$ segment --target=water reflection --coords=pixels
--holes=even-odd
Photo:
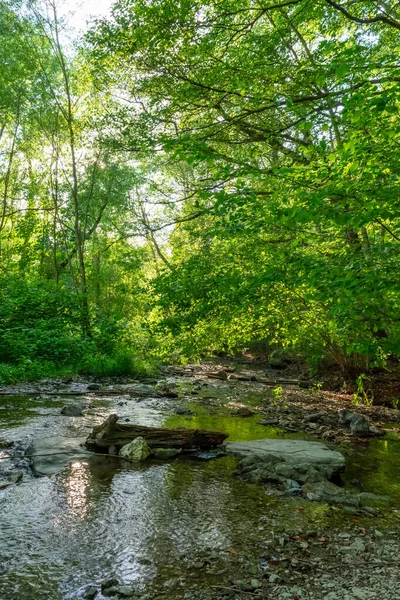
[[[216,552],[215,565],[228,548],[240,548],[241,552],[250,554],[273,531],[298,531],[328,526],[340,526],[343,520],[353,518],[324,504],[268,497],[262,488],[244,483],[231,477],[235,460],[230,457],[205,463],[178,459],[169,463],[152,461],[135,466],[113,457],[95,456],[89,459],[77,460],[53,478],[33,479],[0,494],[0,600],[65,600],[79,597],[78,591],[82,586],[116,576],[122,581],[146,586],[173,577],[182,577],[183,584],[191,586],[193,574],[191,563],[199,556]],[[369,492],[400,494],[400,443],[375,440],[348,453],[346,480],[349,486],[352,478],[359,478]],[[195,401],[186,405],[194,411],[194,417],[168,416],[164,425],[168,427],[190,427],[225,431],[234,440],[289,437],[304,438],[302,434],[285,436],[278,430],[258,425],[259,416],[242,419],[231,415],[229,409],[199,406]],[[51,417],[51,434],[60,431],[63,435],[72,422],[59,417],[59,404],[45,401],[41,409],[36,400],[29,408],[25,397],[16,403],[24,425],[11,430],[11,438],[29,430],[31,435],[42,427],[45,419],[38,417],[41,410]],[[142,424],[162,425],[168,402],[146,400],[120,409]],[[214,584],[212,571],[202,570],[196,575],[199,585]],[[225,387],[214,394],[225,394]],[[96,407],[106,410],[99,401]]]
[[[144,586],[171,577],[191,578],[189,562],[201,552],[220,551],[232,546],[250,549],[257,538],[261,520],[268,519],[268,526],[276,527],[276,521],[311,522],[314,518],[312,511],[296,513],[291,502],[284,506],[266,496],[263,489],[231,478],[232,458],[204,463],[179,460],[169,463],[146,463],[137,468],[115,459],[102,461],[102,456],[75,462],[54,478],[35,480],[15,488],[12,495],[0,499],[0,555],[7,556],[0,584],[1,600],[27,600],[43,597],[47,600],[57,600],[76,597],[76,591],[86,584],[115,576],[127,583],[134,582]],[[316,513],[316,519],[327,520],[329,515]],[[40,590],[46,590],[46,594],[41,596]],[[205,572],[201,577],[212,577]]]
[[[68,469],[68,473],[64,481],[64,486],[69,509],[73,514],[74,516],[82,519],[87,515],[88,509],[88,500],[87,493],[90,482],[87,471],[87,465],[79,461],[76,461],[71,463]]]
[[[400,502],[400,441],[378,440],[372,440],[368,443],[349,448],[344,477],[347,484],[356,479],[359,480],[367,491],[379,494],[389,494],[395,501]]]

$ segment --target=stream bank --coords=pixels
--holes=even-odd
[[[101,382],[98,390],[89,390],[86,381],[48,381],[7,391],[26,395],[0,397],[1,415],[0,439],[13,445],[0,449],[2,471],[23,472],[23,480],[0,491],[0,594],[6,600],[40,598],[53,600],[89,597],[91,586],[98,600],[107,597],[100,592],[102,582],[114,578],[137,598],[172,599],[310,598],[314,599],[400,598],[398,567],[399,545],[400,447],[396,433],[397,413],[369,412],[368,417],[393,432],[384,438],[362,438],[354,436],[341,425],[335,411],[347,404],[336,398],[325,404],[324,392],[285,388],[279,398],[271,392],[275,388],[259,381],[266,373],[235,364],[237,374],[245,379],[216,379],[204,373],[218,371],[213,364],[167,372],[160,387],[157,383]],[[53,477],[34,478],[24,453],[33,438],[55,435],[82,437],[113,412],[140,425],[223,430],[232,442],[266,438],[326,440],[321,431],[309,426],[328,427],[321,415],[321,421],[308,421],[299,414],[325,412],[337,442],[331,446],[346,454],[345,489],[391,495],[394,507],[375,516],[349,514],[341,507],[295,498],[269,496],[268,489],[231,477],[237,462],[232,456],[209,461],[185,458],[128,465],[113,457],[92,456],[75,458]],[[64,405],[75,405],[78,401],[84,404],[83,416],[71,417],[60,414]],[[165,384],[175,392],[175,397],[165,396]],[[276,425],[261,425],[259,421],[277,419]],[[240,416],[243,407],[252,412],[251,416]]]

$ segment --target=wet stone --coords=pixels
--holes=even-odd
[[[250,583],[252,590],[257,590],[262,588],[263,587],[263,583],[259,580],[255,579],[252,579]]]
[[[174,412],[178,415],[184,415],[191,416],[195,413],[189,409],[185,407],[181,406],[182,407],[177,407]]]
[[[9,477],[9,480],[10,482],[15,484],[21,482],[24,474],[23,471],[16,471],[18,472],[11,473]]]
[[[61,436],[48,437],[38,438],[32,441],[25,454],[30,458],[32,468],[35,475],[40,476],[49,476],[59,472],[74,459],[86,458],[93,455],[81,446],[85,442],[86,438],[72,438]]]
[[[237,409],[233,414],[240,417],[249,417],[253,415],[254,413],[253,411],[248,408],[244,407],[241,407]]]
[[[345,553],[347,552],[352,553],[361,553],[365,552],[366,548],[365,544],[362,539],[358,538],[351,544],[351,545],[343,547],[340,550]]]
[[[169,459],[175,457],[181,453],[182,451],[181,449],[171,448],[157,448],[153,449],[153,454],[154,458],[158,459],[163,460]]]
[[[261,425],[270,426],[274,426],[279,424],[279,419],[275,418],[270,418],[272,419],[263,419],[257,422],[257,424]]]
[[[83,412],[84,406],[83,404],[71,404],[63,407],[61,411],[61,414],[65,416],[70,416],[74,417],[83,416]]]
[[[0,439],[0,449],[9,448],[13,446],[14,442],[12,441],[5,440]]]
[[[367,435],[371,434],[369,422],[363,415],[355,415],[350,423],[350,428],[351,432],[360,435]]]
[[[364,492],[358,495],[360,501],[360,505],[365,508],[367,507],[376,508],[388,508],[391,504],[391,499],[387,496],[381,496],[370,493]]]
[[[131,598],[135,593],[135,589],[130,586],[121,586],[117,589],[119,589],[119,595],[123,598]]]
[[[146,441],[143,437],[138,437],[128,444],[124,445],[121,449],[119,455],[124,458],[132,462],[143,461],[149,457],[151,453],[150,449]]]
[[[87,587],[83,595],[83,599],[86,600],[94,600],[98,593],[98,588],[94,586]]]
[[[104,592],[108,590],[109,589],[117,587],[120,583],[119,582],[116,578],[111,578],[109,579],[104,581],[101,585],[101,591]]]
[[[110,587],[103,591],[102,589],[102,593],[107,597],[112,597],[119,596],[119,587],[115,586],[112,587]]]

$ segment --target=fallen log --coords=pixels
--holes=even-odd
[[[181,448],[185,450],[206,449],[214,447],[220,444],[229,436],[225,433],[192,429],[177,429],[155,428],[127,423],[118,423],[119,418],[116,414],[112,414],[101,425],[95,426],[85,442],[86,447],[92,450],[108,448],[113,445],[118,449],[134,440],[136,437],[143,437],[151,448]]]

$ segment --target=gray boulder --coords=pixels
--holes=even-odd
[[[333,474],[344,470],[345,461],[344,456],[338,452],[330,450],[325,444],[317,442],[311,442],[300,440],[284,440],[262,439],[246,442],[229,442],[225,444],[227,454],[231,454],[240,458],[258,457],[262,459],[271,460],[271,457],[276,457],[281,462],[289,463],[299,468],[305,466],[308,468],[312,467],[325,477],[330,478]],[[290,477],[292,480],[296,477]]]
[[[351,421],[356,414],[356,413],[350,411],[346,409],[342,409],[338,411],[338,413],[339,417],[342,422],[349,425]]]
[[[367,436],[372,435],[379,435],[381,434],[380,430],[376,430],[379,428],[371,427],[368,419],[363,415],[349,411],[345,409],[341,409],[339,413],[340,420],[345,424],[349,426],[351,432],[357,435],[363,435]]]
[[[323,474],[317,469],[310,465],[296,465],[289,462],[285,462],[275,466],[275,472],[289,480],[293,480],[299,483],[316,482],[320,482],[323,478]]]
[[[300,485],[309,482],[321,482],[324,478],[324,470],[322,473],[317,469],[307,464],[301,464],[297,465],[291,462],[287,462],[281,457],[270,455],[266,455],[261,457],[248,457],[239,462],[234,475],[246,481],[259,484],[266,483],[282,484],[284,488],[293,487],[294,483],[296,488],[300,488]]]
[[[82,404],[71,404],[64,406],[61,411],[61,414],[65,416],[70,416],[74,417],[83,416],[83,410],[86,406]]]
[[[365,416],[361,415],[355,414],[350,423],[350,428],[351,432],[360,435],[370,435],[371,433],[370,425],[368,420]]]
[[[328,481],[322,481],[317,483],[308,483],[302,487],[302,495],[309,500],[325,502],[332,504],[340,504],[346,507],[364,508],[366,507],[370,508],[383,509],[390,507],[391,501],[389,497],[385,496],[380,496],[369,493],[354,494]]]
[[[138,437],[128,444],[124,445],[121,449],[119,455],[124,458],[132,462],[144,461],[151,455],[151,451],[146,441],[143,437]]]
[[[58,436],[52,437],[43,437],[32,441],[25,454],[30,458],[32,470],[36,476],[50,476],[60,471],[73,460],[86,458],[92,456],[92,453],[84,449],[81,444],[85,443],[86,437],[72,438]]]

